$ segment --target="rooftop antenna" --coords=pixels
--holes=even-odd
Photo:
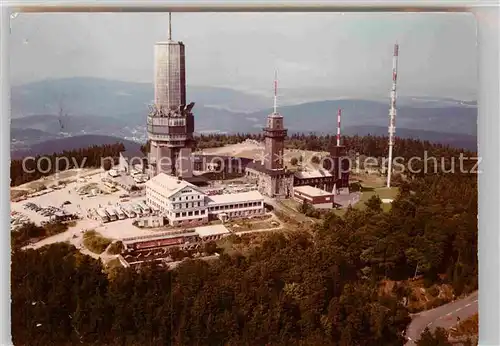
[[[275,70],[274,87],[274,114],[277,114],[277,91],[278,85],[277,74],[277,70]]]
[[[337,142],[337,146],[340,146],[341,130],[341,117],[342,111],[339,107],[337,114],[337,123],[338,121],[337,128],[337,136],[336,140]]]
[[[392,166],[392,162],[394,139],[395,129],[396,107],[397,91],[396,93],[397,79],[398,60],[399,46],[397,42],[394,46],[393,61],[393,65],[392,78],[393,80],[391,92],[391,105],[389,115],[390,121],[388,129],[389,137],[389,155],[387,179],[387,186],[389,189],[391,182]]]
[[[168,40],[171,41],[172,39],[172,32],[171,17],[171,12],[169,12],[169,20],[168,35]]]

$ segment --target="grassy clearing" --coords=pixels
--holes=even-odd
[[[285,206],[294,210],[298,212],[298,208],[300,207],[300,203],[293,199],[287,199],[285,200],[281,200],[280,203],[281,203]]]
[[[394,187],[389,188],[385,187],[376,188],[368,187],[364,187],[362,191],[362,195],[359,202],[354,206],[362,211],[365,207],[365,202],[369,200],[373,195],[378,195],[380,199],[394,199],[398,194],[400,188]],[[390,210],[390,203],[383,203],[383,207],[384,211]]]
[[[242,219],[234,222],[228,225],[227,225],[233,232],[237,232],[253,230],[257,230],[268,229],[278,227],[272,220],[261,220],[252,222],[246,219]]]
[[[104,252],[111,242],[111,240],[102,236],[101,234],[93,230],[86,231],[83,237],[84,238],[83,243],[86,248],[93,252],[97,254],[100,254]]]
[[[359,210],[364,210],[366,207],[365,203],[374,195],[378,195],[380,199],[395,199],[399,192],[399,188],[395,187],[388,188],[386,187],[366,187],[364,186],[362,190],[362,194],[359,202],[352,207]],[[346,213],[346,209],[336,209],[334,212],[336,215],[342,217]],[[382,206],[383,211],[386,212],[390,211],[391,207],[391,203],[383,203]]]

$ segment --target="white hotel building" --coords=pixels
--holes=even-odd
[[[149,205],[157,207],[162,215],[168,219],[170,225],[176,226],[186,224],[196,224],[205,223],[212,219],[218,218],[225,221],[231,218],[246,217],[257,215],[261,215],[265,213],[263,196],[257,191],[209,196],[196,186],[188,182],[166,174],[161,172],[146,183],[146,201]]]

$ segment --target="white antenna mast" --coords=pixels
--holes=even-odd
[[[341,115],[342,111],[339,107],[337,115],[337,136],[336,140],[337,146],[340,146],[341,136]]]
[[[277,70],[275,70],[274,87],[274,114],[277,114],[277,93],[278,83],[277,74]]]
[[[392,78],[393,80],[391,92],[391,106],[389,114],[390,120],[388,129],[389,137],[389,151],[387,181],[387,187],[391,187],[392,162],[393,150],[395,129],[396,107],[397,91],[396,93],[397,81],[398,57],[399,50],[399,46],[397,43],[394,45],[393,64],[393,76]]]

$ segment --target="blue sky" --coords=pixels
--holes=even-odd
[[[272,87],[273,71],[278,69],[281,88],[328,90],[340,97],[364,95],[373,96],[387,95],[391,82],[392,48],[396,40],[400,45],[398,92],[402,95],[422,95],[471,99],[475,98],[477,85],[476,32],[475,21],[473,15],[460,13],[436,14],[286,13],[173,13],[173,38],[186,44],[188,83],[194,85],[214,85],[265,93]],[[43,79],[83,76],[138,82],[153,82],[153,44],[167,37],[168,14],[154,13],[141,13],[125,14],[104,13],[100,14],[21,14],[12,21],[11,46],[11,79],[13,84],[22,84]]]

